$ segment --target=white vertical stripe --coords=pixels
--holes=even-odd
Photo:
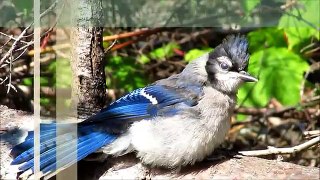
[[[40,177],[38,176],[40,171],[40,29],[40,0],[34,0],[34,31],[34,62],[34,172],[35,176],[34,179],[39,179]]]

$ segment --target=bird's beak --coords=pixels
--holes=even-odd
[[[258,79],[252,76],[248,73],[244,71],[240,71],[238,74],[240,79],[241,79],[246,82],[257,82],[258,80]]]

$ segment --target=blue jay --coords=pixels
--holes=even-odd
[[[222,143],[230,126],[230,120],[236,104],[236,96],[239,86],[245,82],[254,82],[258,80],[249,75],[247,71],[249,57],[247,40],[242,36],[229,36],[211,52],[189,63],[181,73],[155,82],[146,87],[135,90],[112,103],[93,116],[77,124],[77,139],[73,139],[67,124],[52,123],[40,125],[40,164],[41,176],[56,172],[61,168],[65,168],[95,152],[101,149],[106,155],[120,156],[134,151],[144,164],[154,167],[177,168],[200,161],[212,153],[214,149]],[[17,165],[23,176],[33,175],[34,161],[33,132],[31,131],[23,142],[13,148],[11,154],[15,157],[11,164]],[[72,152],[70,144],[73,140],[77,140],[77,152]],[[56,134],[57,126],[61,129],[58,138]],[[77,160],[73,159],[76,154]],[[56,144],[59,139],[60,144]]]

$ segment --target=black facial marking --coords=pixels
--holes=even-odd
[[[215,73],[217,70],[215,64],[216,63],[218,62],[208,60],[205,67],[206,71],[208,75],[208,80],[209,80],[211,84],[213,84],[215,80]]]
[[[239,72],[244,70],[245,71],[247,70],[249,55],[247,51],[248,49],[248,43],[245,37],[244,36],[236,35],[238,36],[231,35],[224,39],[222,43],[215,48],[215,50],[210,53],[209,54],[209,58],[206,64],[206,70],[208,74],[208,77],[210,81],[214,81],[214,75],[217,70],[214,65],[218,63],[217,58],[220,57],[224,56],[228,57],[231,61],[232,62],[232,66],[229,71],[234,71]]]

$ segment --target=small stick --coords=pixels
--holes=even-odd
[[[115,39],[110,46],[106,49],[105,49],[104,53],[108,53],[114,46],[117,42],[117,39]]]
[[[268,149],[262,150],[243,151],[239,151],[240,156],[241,155],[248,156],[260,156],[267,155],[284,154],[290,154],[294,153],[299,152],[312,146],[320,142],[320,136],[318,136],[308,141],[296,146],[287,148],[278,148],[269,146]]]
[[[307,131],[303,132],[303,135],[306,136],[312,137],[316,136],[320,136],[320,130],[313,130],[311,131]]]

